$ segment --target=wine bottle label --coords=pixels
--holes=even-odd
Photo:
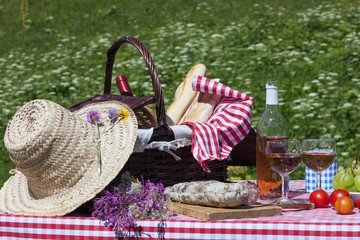
[[[266,105],[278,105],[278,88],[276,82],[274,85],[274,82],[268,82],[266,85]]]

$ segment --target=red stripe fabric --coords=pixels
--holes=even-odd
[[[165,239],[169,240],[192,239],[200,240],[209,239],[244,239],[257,240],[261,239],[266,240],[283,239],[296,240],[302,239],[317,240],[339,240],[360,239],[360,224],[359,211],[355,209],[351,215],[345,215],[337,214],[335,210],[330,207],[325,208],[317,208],[310,210],[305,210],[283,209],[281,215],[252,218],[219,220],[220,221],[207,221],[184,215],[179,214],[170,218],[165,220],[153,219],[139,219],[139,225],[141,228],[141,232],[136,232],[132,231],[123,233],[130,236],[122,238],[116,238],[114,233],[109,227],[105,227],[102,221],[89,217],[71,217],[67,216],[57,217],[25,216],[15,215],[11,215],[0,212],[0,239],[74,239],[140,239]],[[290,197],[297,199],[308,199],[310,194],[305,192],[305,180],[298,181],[290,181]],[[259,203],[270,204],[273,200],[258,200]]]
[[[253,101],[253,98],[248,96],[214,80],[209,79],[201,76],[194,76],[192,84],[193,90],[201,92],[222,95],[223,97],[219,104],[216,107],[213,114],[206,123],[190,122],[182,123],[192,125],[193,136],[192,147],[192,151],[194,158],[198,161],[205,171],[210,172],[206,162],[210,160],[223,160],[228,157],[233,147],[244,139],[250,130],[251,128],[251,113]]]

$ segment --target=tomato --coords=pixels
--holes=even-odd
[[[343,196],[347,196],[350,197],[350,193],[346,190],[342,189],[338,189],[334,191],[330,194],[329,200],[332,207],[333,206],[334,206],[337,199]]]
[[[356,205],[359,210],[360,210],[360,198],[356,201]]]
[[[329,198],[328,194],[324,190],[320,189],[313,191],[310,195],[309,199],[310,203],[314,203],[316,208],[324,208],[328,206],[329,204]]]
[[[354,209],[354,203],[350,197],[346,196],[339,197],[336,201],[334,206],[337,212],[337,213],[347,215],[345,214],[350,214]]]

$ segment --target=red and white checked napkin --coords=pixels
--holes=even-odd
[[[216,81],[200,76],[194,76],[192,84],[193,90],[212,94],[223,95],[222,99],[216,107],[212,115],[207,122],[186,122],[182,124],[192,125],[192,153],[194,157],[200,164],[205,171],[211,172],[206,161],[211,160],[223,160],[228,157],[233,147],[244,139],[247,135],[251,128],[251,113],[253,101],[253,98],[246,95]]]

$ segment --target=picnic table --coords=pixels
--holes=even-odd
[[[322,239],[358,239],[360,236],[360,213],[357,207],[351,215],[339,215],[332,207],[308,210],[284,209],[281,215],[264,217],[241,219],[232,219],[217,221],[207,221],[179,214],[166,220],[139,220],[139,226],[137,231],[123,232],[123,239],[211,239]],[[73,214],[61,217],[50,217],[28,216],[10,215],[0,212],[0,239],[117,239],[113,231],[101,221],[92,217]],[[305,192],[305,181],[301,180],[290,181],[290,197],[302,199],[308,198],[309,194]]]

